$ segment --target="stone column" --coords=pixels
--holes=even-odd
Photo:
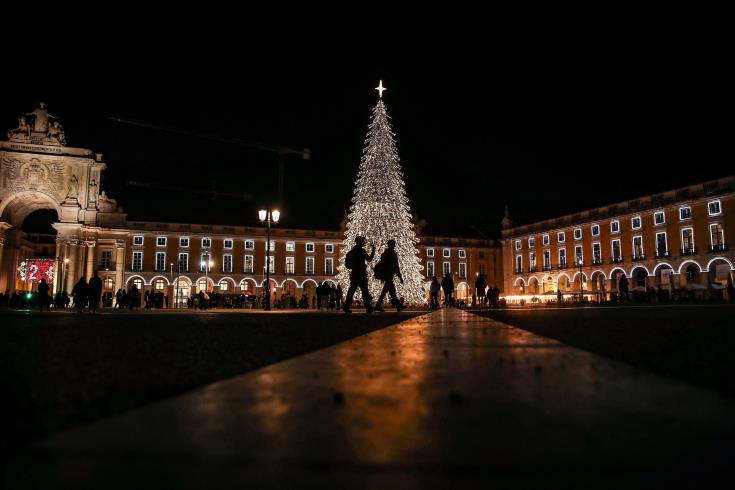
[[[115,270],[115,292],[121,288],[125,289],[124,277],[125,257],[125,240],[117,240],[116,243]]]
[[[78,279],[77,274],[80,269],[79,258],[79,243],[77,239],[69,239],[67,242],[68,255],[69,261],[66,265],[65,278],[65,290],[70,293],[74,285]]]
[[[86,271],[85,275],[88,282],[93,275],[94,271],[94,258],[94,253],[96,242],[92,241],[85,241],[86,255]]]

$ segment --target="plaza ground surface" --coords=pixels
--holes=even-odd
[[[6,488],[357,488],[647,488],[712,488],[724,476],[730,477],[735,440],[735,400],[692,385],[641,370],[486,317],[452,309],[420,316],[323,349],[283,361],[82,427],[60,433],[30,446],[7,467]]]
[[[22,443],[62,429],[121,412],[213,382],[361,335],[410,317],[418,313],[385,313],[368,316],[358,311],[349,317],[340,312],[293,311],[255,312],[250,310],[236,311],[135,312],[108,310],[93,314],[64,311],[45,313],[0,309],[0,382],[4,392],[0,412],[3,453],[12,452]]]
[[[614,359],[626,362],[636,367],[667,375],[735,397],[735,305],[726,304],[678,305],[648,305],[597,307],[536,307],[483,311],[478,313],[547,337]]]

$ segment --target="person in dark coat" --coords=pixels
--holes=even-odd
[[[444,295],[444,303],[445,307],[450,307],[453,303],[453,299],[454,283],[450,273],[446,273],[443,279],[441,284]]]
[[[373,260],[375,252],[375,248],[373,245],[369,255],[364,249],[365,241],[365,237],[359,236],[355,240],[356,244],[348,253],[346,257],[345,265],[350,271],[350,284],[343,309],[344,313],[351,313],[351,308],[355,291],[359,286],[367,314],[372,312],[371,298],[368,286],[367,267],[366,263]]]
[[[74,300],[74,304],[78,309],[81,314],[87,300],[88,290],[88,285],[86,279],[82,276],[74,286],[72,290],[72,295]]]
[[[395,248],[396,243],[393,239],[387,241],[387,247],[381,255],[380,260],[374,270],[376,279],[384,281],[384,285],[375,305],[375,310],[383,312],[382,302],[387,294],[390,294],[392,303],[399,312],[406,308],[400,301],[397,296],[395,286],[393,282],[393,278],[396,274],[402,284],[404,282],[400,270],[398,258]]]
[[[91,312],[95,312],[99,303],[102,291],[102,282],[98,275],[98,271],[95,270],[92,278],[90,278],[88,288],[89,308]]]
[[[441,289],[441,285],[438,280],[436,276],[432,276],[432,281],[430,287],[430,309],[439,309],[439,293]]]
[[[336,302],[336,309],[341,309],[342,307],[343,291],[340,284],[338,284],[335,292]]]
[[[43,311],[44,305],[48,311],[50,311],[50,305],[49,286],[44,277],[39,284],[37,289],[39,300],[40,311]]]
[[[481,307],[485,302],[485,291],[487,287],[487,282],[483,274],[479,274],[476,279],[475,285],[476,295],[478,299],[477,300]]]

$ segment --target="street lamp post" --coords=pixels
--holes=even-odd
[[[577,256],[577,264],[579,268],[580,284],[580,304],[584,303],[583,302],[583,271],[582,273],[583,262],[582,258],[579,256]]]
[[[270,299],[270,232],[271,222],[277,224],[280,217],[280,212],[277,210],[271,210],[269,206],[268,208],[259,210],[259,218],[261,222],[267,223],[267,234],[265,264],[266,273],[265,300],[265,310],[267,311],[271,310]]]
[[[173,266],[173,262],[170,262],[170,267],[169,286],[168,293],[169,297],[169,301],[168,308],[172,308],[175,303],[171,303],[171,301],[174,301],[174,298],[171,298],[172,286],[172,282]]]
[[[109,283],[109,267],[106,267],[105,270],[105,284],[103,288],[103,290],[107,288]],[[106,304],[104,304],[104,300],[105,301],[103,298],[103,307],[106,307]],[[103,297],[104,299],[104,294]]]
[[[209,294],[208,293],[208,274],[209,270],[212,265],[212,262],[210,258],[211,255],[209,251],[205,251],[203,255],[205,255],[206,259],[201,262],[202,267],[206,268],[205,269],[205,293]]]
[[[177,263],[177,278],[175,294],[174,301],[174,308],[178,308],[179,287],[180,275],[181,260],[179,259]]]
[[[66,291],[66,286],[65,281],[66,273],[69,261],[69,258],[64,258],[63,262],[62,281],[62,285],[63,291]]]

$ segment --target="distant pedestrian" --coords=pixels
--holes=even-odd
[[[73,286],[72,293],[74,304],[78,309],[80,314],[84,307],[87,300],[88,292],[88,285],[86,279],[82,276],[77,283]]]
[[[392,303],[398,312],[402,311],[405,307],[397,296],[396,290],[393,281],[393,277],[397,275],[402,285],[404,281],[400,270],[398,257],[395,251],[396,241],[392,239],[387,241],[387,247],[381,255],[380,261],[376,265],[374,269],[375,278],[384,282],[382,290],[376,301],[375,308],[376,311],[384,311],[382,304],[386,294],[390,294]]]
[[[101,280],[98,276],[98,271],[95,270],[93,276],[90,280],[88,286],[88,294],[89,308],[91,312],[95,312],[99,304],[103,286]]]
[[[40,311],[43,311],[44,305],[46,308],[49,312],[50,305],[49,286],[46,282],[46,278],[42,278],[39,284],[37,289],[39,302]]]
[[[453,301],[454,283],[450,273],[448,271],[444,277],[441,284],[442,289],[444,293],[444,306],[449,307],[453,305]]]
[[[430,287],[430,309],[439,309],[439,293],[441,290],[441,285],[438,280],[436,276],[432,276],[432,281]]]
[[[557,302],[560,306],[563,302],[563,297],[562,293],[560,289],[557,289]]]
[[[487,284],[484,274],[478,274],[475,283],[475,292],[477,300],[481,307],[484,304],[485,300]]]
[[[338,310],[342,308],[343,296],[343,291],[340,284],[338,284],[335,293],[336,305],[336,309]]]
[[[374,244],[371,248],[371,253],[369,254],[364,250],[365,241],[365,237],[359,235],[355,240],[355,245],[347,254],[345,260],[345,265],[350,271],[350,284],[343,309],[344,313],[351,313],[351,308],[354,294],[357,288],[360,288],[363,301],[367,314],[373,311],[370,294],[368,286],[367,267],[366,262],[373,261],[375,250]]]

